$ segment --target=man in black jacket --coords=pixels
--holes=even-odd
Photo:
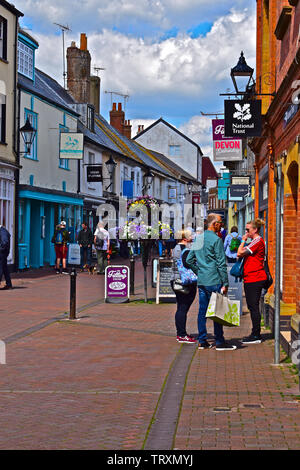
[[[81,269],[84,269],[85,264],[89,267],[91,264],[92,247],[93,239],[93,235],[86,222],[82,222],[82,230],[79,232],[78,237],[78,244],[80,245],[81,261]]]
[[[7,259],[9,254],[10,248],[10,235],[6,228],[0,225],[0,283],[2,278],[2,274],[4,275],[6,282],[6,284],[3,289],[4,290],[13,289],[12,284],[7,264]]]

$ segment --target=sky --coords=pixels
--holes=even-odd
[[[62,0],[14,0],[15,6],[25,14],[20,25],[39,42],[35,65],[63,85],[63,47],[61,30],[54,22],[66,26],[71,30],[65,33],[65,47],[69,47],[74,40],[79,48],[80,33],[86,33],[92,60],[92,73],[96,74],[94,67],[105,68],[98,73],[101,78],[100,112],[108,120],[112,102],[120,102],[126,106],[126,119],[130,119],[132,126],[132,136],[136,135],[138,125],[142,123],[146,127],[161,117],[184,133],[201,147],[203,154],[212,157],[212,142],[211,119],[215,116],[204,116],[200,113],[209,114],[222,113],[224,109],[224,98],[218,95],[234,89],[229,72],[237,63],[242,50],[249,65],[255,69],[256,25],[256,0],[250,0],[146,0]],[[125,101],[123,95],[130,95]]]

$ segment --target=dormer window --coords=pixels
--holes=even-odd
[[[34,63],[34,50],[26,45],[21,41],[19,39],[18,44],[18,72],[33,80],[34,76],[34,69],[33,71]]]

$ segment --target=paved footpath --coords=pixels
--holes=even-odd
[[[232,352],[200,351],[193,345],[180,345],[175,340],[174,320],[175,304],[143,304],[142,271],[139,262],[136,272],[135,295],[131,303],[120,305],[104,304],[103,299],[104,277],[81,272],[77,278],[77,320],[68,321],[70,280],[68,276],[53,274],[52,269],[43,276],[27,273],[22,276],[14,276],[15,289],[11,291],[0,291],[0,337],[6,344],[6,365],[0,365],[0,449],[96,449],[109,450],[172,449],[185,450],[208,449],[300,449],[300,406],[297,379],[289,364],[273,365],[273,342],[267,330],[263,344],[241,347]],[[225,328],[226,337],[238,345],[238,339],[249,332],[250,322],[249,315],[243,315],[241,327],[236,329]],[[197,298],[189,313],[188,331],[194,335],[197,331]],[[149,287],[149,297],[154,297],[154,290]]]

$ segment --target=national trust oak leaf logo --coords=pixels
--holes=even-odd
[[[248,103],[241,105],[238,103],[237,104],[236,102],[235,107],[237,111],[234,113],[233,118],[239,120],[243,122],[246,121],[250,120],[252,117],[252,115],[250,111],[250,104]]]

